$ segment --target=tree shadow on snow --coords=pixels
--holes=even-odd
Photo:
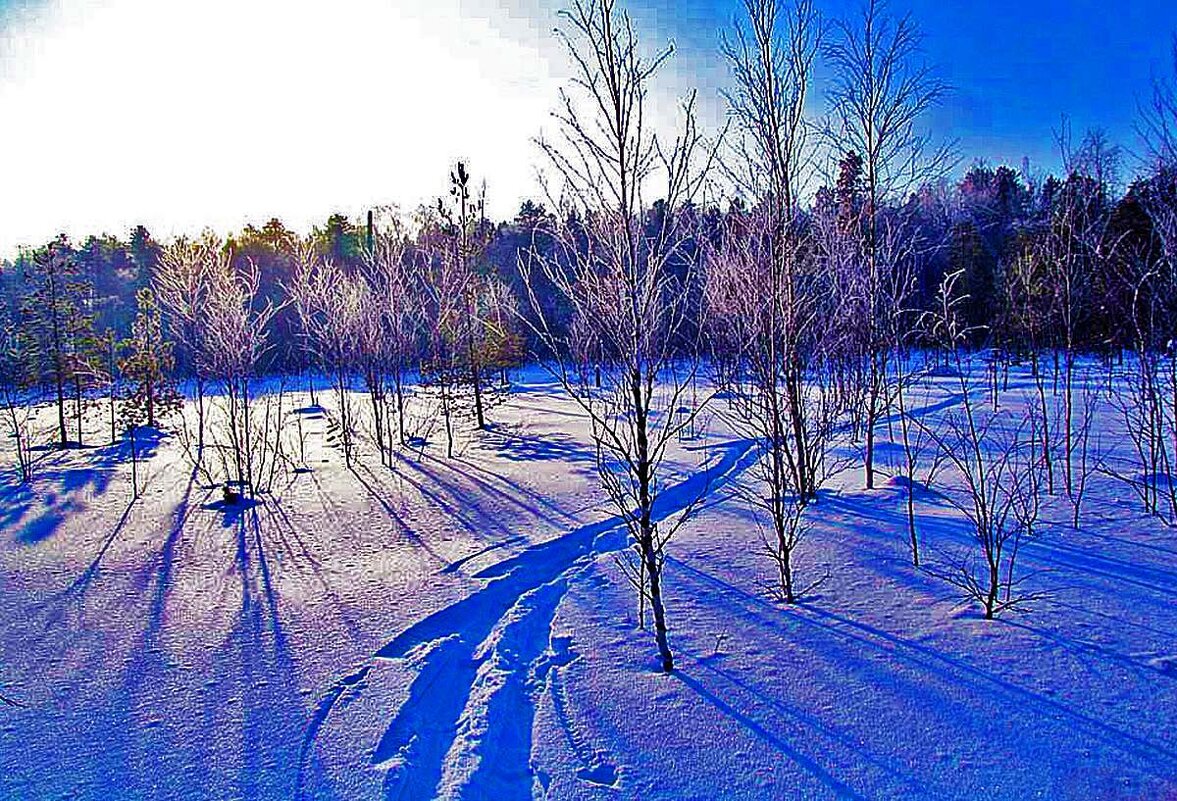
[[[991,717],[975,707],[976,698],[1003,710],[1005,715],[1029,715],[1031,722],[1043,719],[1055,721],[1073,731],[1143,760],[1143,770],[1164,779],[1177,764],[1177,752],[1039,691],[1015,683],[1003,675],[927,644],[803,602],[785,614],[766,600],[701,569],[680,564],[676,574],[720,594],[731,603],[730,610],[758,628],[766,637],[784,637],[790,649],[806,648],[836,666],[840,682],[850,675],[857,680],[876,674],[869,682],[872,691],[911,696],[909,703],[918,708],[937,710],[938,715],[958,725],[963,723],[978,732],[991,728]],[[963,691],[968,694],[958,701],[951,695]],[[1006,725],[1018,728],[1011,720]],[[993,625],[1006,625],[1000,620]]]
[[[834,792],[838,799],[849,799],[853,801],[866,801],[866,797],[837,779],[813,759],[767,729],[754,718],[744,713],[707,688],[704,684],[687,673],[680,669],[672,675],[701,698],[786,757],[812,776],[828,789]]]
[[[52,450],[48,465],[41,465],[28,483],[20,483],[9,475],[0,480],[0,529],[14,531],[16,541],[24,545],[36,545],[50,539],[69,517],[86,509],[85,498],[105,495],[120,467],[131,459],[130,443],[125,437],[121,441],[105,446]],[[147,461],[156,454],[162,437],[160,432],[152,430],[146,433],[136,449],[140,461]]]
[[[596,455],[593,448],[578,442],[572,437],[564,434],[554,433],[539,436],[517,433],[504,426],[492,426],[480,443],[503,458],[512,461],[530,463],[548,461],[579,465],[587,464],[596,466]]]

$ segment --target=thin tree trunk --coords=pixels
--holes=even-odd
[[[664,673],[671,673],[674,669],[674,663],[673,656],[668,643],[668,632],[661,588],[661,576],[653,546],[652,535],[644,535],[642,548],[645,553],[646,569],[649,584],[651,608],[653,614],[655,630],[655,637],[661,660],[662,669]]]
[[[77,370],[75,370],[74,381],[74,397],[77,435],[77,443],[79,447],[83,444],[83,420],[82,401],[81,380]]]
[[[651,493],[652,471],[649,455],[648,424],[648,411],[643,400],[641,374],[635,369],[631,377],[631,387],[636,433],[636,462],[639,495],[638,500],[640,518],[639,523],[639,545],[649,588],[649,597],[655,628],[655,637],[660,656],[663,672],[670,673],[674,668],[673,656],[668,643],[666,618],[662,595],[660,568],[654,542],[655,532],[652,517],[653,498]]]
[[[914,567],[920,567],[919,550],[914,511],[915,469],[915,461],[910,442],[909,422],[907,412],[902,379],[897,383],[897,391],[896,395],[900,419],[907,477],[908,482],[906,504],[906,509],[911,553]]]
[[[401,447],[406,445],[405,431],[404,412],[403,379],[399,372],[399,367],[395,380],[395,386],[397,407],[398,427],[398,436]]]

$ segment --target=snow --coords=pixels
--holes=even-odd
[[[634,594],[615,562],[625,534],[597,487],[586,420],[556,388],[533,371],[493,413],[492,431],[467,435],[450,461],[440,443],[401,451],[391,471],[362,446],[359,465],[347,470],[319,415],[306,415],[309,467],[248,508],[221,505],[219,488],[200,486],[172,436],[151,444],[145,494],[132,504],[126,448],[112,445],[45,453],[32,487],[0,484],[0,693],[21,706],[0,706],[0,798],[606,799],[819,798],[1166,799],[1177,793],[1177,534],[1140,510],[1131,490],[1106,475],[1094,476],[1079,531],[1062,494],[1048,500],[1038,538],[1022,547],[1027,585],[1048,595],[1027,613],[987,622],[934,572],[970,542],[966,522],[938,490],[916,487],[915,502],[928,569],[912,569],[907,545],[905,482],[897,476],[866,492],[858,465],[838,474],[807,514],[811,528],[798,553],[799,581],[829,578],[794,608],[773,601],[758,528],[735,487],[748,479],[754,450],[710,415],[703,436],[676,444],[658,514],[667,518],[705,489],[708,502],[671,544],[664,582],[677,672],[660,674],[651,632],[637,630]],[[953,378],[941,375],[911,395],[929,421],[960,403]],[[1119,428],[1114,412],[1102,406],[1097,430],[1110,439]],[[1016,374],[1002,404],[1022,403]],[[93,442],[103,440],[100,410],[92,422]],[[844,441],[838,455],[854,460],[858,446]],[[884,446],[882,469],[903,455]],[[309,407],[310,397],[297,393],[288,408]]]

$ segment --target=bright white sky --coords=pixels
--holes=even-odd
[[[396,203],[407,209],[445,192],[448,167],[459,157],[470,159],[474,176],[488,181],[490,213],[498,217],[512,216],[521,198],[537,195],[534,167],[538,155],[531,139],[549,124],[566,59],[552,34],[556,5],[545,0],[198,0],[49,0],[10,6],[0,2],[0,258],[12,255],[18,245],[37,245],[62,230],[74,236],[103,232],[122,234],[141,222],[161,239],[207,226],[223,232],[276,216],[304,232],[335,210],[355,216],[374,204]]]

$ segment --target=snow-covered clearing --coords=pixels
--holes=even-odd
[[[365,455],[347,471],[320,414],[304,414],[310,468],[249,507],[228,507],[188,469],[175,439],[165,437],[142,467],[148,488],[132,505],[125,447],[46,452],[31,488],[0,486],[0,692],[21,705],[0,707],[0,798],[487,799],[936,798],[1165,799],[1177,796],[1177,533],[1143,513],[1130,488],[1103,474],[1093,478],[1081,528],[1070,530],[1070,505],[1060,494],[1047,500],[1038,539],[1021,546],[1028,587],[1050,594],[1028,613],[986,622],[948,583],[910,564],[903,482],[866,492],[857,466],[840,474],[807,515],[813,528],[797,555],[801,581],[830,575],[801,605],[789,608],[770,599],[773,572],[746,504],[732,494],[754,458],[751,443],[733,438],[714,415],[704,435],[678,444],[660,514],[669,515],[705,489],[704,508],[671,544],[666,571],[667,606],[678,670],[659,674],[652,636],[636,628],[635,596],[614,561],[625,535],[598,489],[587,423],[559,390],[533,375],[493,412],[494,430],[470,438],[450,461],[439,446],[402,451],[392,471]],[[970,541],[964,519],[935,491],[919,490],[916,505],[923,547],[933,570]],[[953,381],[938,379],[911,396],[932,417],[954,407]],[[1095,427],[1112,443],[1120,425],[1107,408]],[[1002,403],[1021,403],[1016,374]],[[93,442],[102,441],[100,413],[93,422]]]

